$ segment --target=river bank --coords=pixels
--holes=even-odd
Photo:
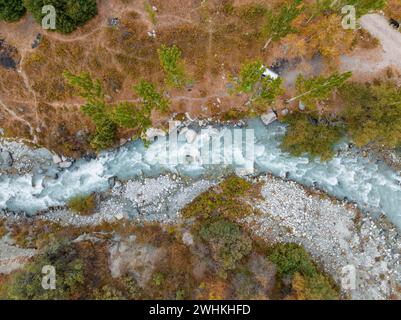
[[[260,212],[241,221],[251,233],[271,243],[282,242],[295,242],[305,247],[322,269],[333,277],[341,288],[344,268],[352,267],[355,272],[355,288],[351,290],[342,290],[344,294],[353,299],[385,299],[400,297],[401,269],[400,263],[401,249],[401,236],[397,229],[384,216],[377,218],[362,213],[356,206],[345,201],[338,201],[317,190],[303,187],[293,182],[266,175],[250,179],[253,183],[261,185],[262,199],[249,203]],[[101,225],[106,222],[111,223],[123,223],[127,221],[135,221],[140,223],[157,222],[167,226],[184,223],[179,211],[218,181],[195,180],[173,175],[163,175],[155,178],[147,178],[122,183],[117,181],[111,190],[99,198],[98,208],[95,214],[90,216],[77,215],[65,208],[55,209],[28,218],[12,214],[6,215],[7,219],[15,223],[37,220],[58,224],[64,227],[81,227]],[[19,261],[18,254],[10,260],[10,255],[4,251],[0,257],[3,264],[3,269],[7,270],[7,261]],[[84,234],[85,238],[96,239],[97,234]]]

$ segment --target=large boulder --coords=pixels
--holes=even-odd
[[[166,134],[163,130],[156,128],[148,128],[145,134],[145,139],[150,142],[152,142],[154,141],[156,137],[165,136],[166,136]]]
[[[272,111],[271,111],[262,115],[261,114],[261,119],[264,124],[267,125],[268,125],[273,122],[277,120],[277,118],[276,114]]]

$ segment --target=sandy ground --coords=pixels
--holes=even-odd
[[[392,27],[384,16],[377,14],[369,14],[364,16],[360,20],[360,25],[372,35],[380,41],[381,47],[369,50],[365,49],[358,49],[353,55],[342,57],[342,68],[344,71],[349,70],[353,71],[356,76],[362,78],[366,81],[370,76],[374,76],[388,68],[394,68],[401,72],[401,33]]]

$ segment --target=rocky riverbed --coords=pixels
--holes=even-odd
[[[344,292],[354,299],[388,299],[393,296],[400,296],[401,274],[400,258],[401,254],[401,239],[399,231],[383,217],[375,219],[368,214],[361,213],[356,206],[345,202],[336,201],[319,192],[312,192],[293,182],[285,181],[273,177],[265,176],[256,180],[263,182],[262,193],[264,199],[253,205],[261,211],[260,215],[248,217],[245,221],[251,231],[270,242],[294,242],[303,245],[330,275],[331,274],[340,286],[345,279],[348,271],[355,272],[355,279],[351,278],[350,286],[345,285]],[[351,286],[355,280],[355,287]]]

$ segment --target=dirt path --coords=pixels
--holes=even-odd
[[[361,26],[380,41],[383,48],[384,53],[383,58],[383,62],[389,65],[396,65],[401,71],[401,33],[389,25],[389,23],[385,17],[378,14],[371,14],[361,17],[360,22]]]
[[[19,116],[11,109],[1,100],[0,101],[0,106],[5,110],[15,119],[25,124],[29,127],[30,133],[33,138],[32,142],[35,144],[37,143],[38,139],[36,135],[35,130],[31,124],[31,123]]]
[[[342,69],[354,71],[355,74],[371,74],[380,72],[387,68],[392,67],[401,71],[401,33],[396,30],[392,27],[384,16],[377,14],[369,14],[364,16],[360,19],[360,23],[363,29],[367,30],[369,33],[380,41],[381,47],[371,50],[363,49],[352,55],[344,57],[342,57]]]

